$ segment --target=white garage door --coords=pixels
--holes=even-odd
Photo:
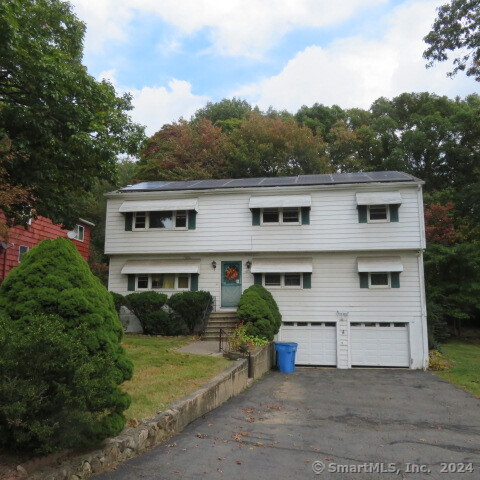
[[[337,341],[336,336],[336,323],[332,322],[323,323],[295,322],[289,322],[282,325],[279,336],[280,342],[294,342],[298,343],[298,347],[295,359],[295,365],[318,365],[335,366],[337,363],[336,345]]]
[[[360,323],[355,323],[351,322],[350,328],[351,362],[352,366],[387,366],[408,367],[410,363],[408,328],[407,323],[376,323],[372,322]]]

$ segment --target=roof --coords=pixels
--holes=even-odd
[[[163,181],[143,182],[121,188],[117,191],[123,193],[136,192],[159,191],[194,190],[204,190],[234,188],[252,188],[324,185],[351,184],[386,183],[402,182],[411,183],[423,183],[421,180],[407,173],[395,171],[385,171],[383,172],[366,172],[350,173],[303,175],[284,177],[269,177],[234,179],[218,179],[183,181]]]

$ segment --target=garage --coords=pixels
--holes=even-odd
[[[410,354],[408,328],[407,323],[391,322],[368,322],[356,323],[352,322],[350,325],[350,343],[351,363],[352,367],[357,366],[377,366],[406,367],[410,367]]]
[[[298,348],[295,360],[296,365],[302,365],[337,366],[337,331],[335,322],[285,322],[281,328],[279,337],[281,342],[294,342],[298,343]]]

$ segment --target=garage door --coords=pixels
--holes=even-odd
[[[296,365],[318,365],[335,366],[337,362],[336,345],[337,341],[336,336],[336,323],[332,322],[315,323],[299,322],[289,322],[283,324],[281,328],[279,337],[281,342],[294,342],[298,343],[298,347],[295,360]]]
[[[350,334],[351,362],[352,366],[387,366],[408,367],[410,363],[408,328],[407,323],[377,323],[373,322],[357,323],[350,323]]]

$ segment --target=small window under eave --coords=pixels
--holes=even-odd
[[[198,198],[190,198],[188,199],[157,200],[127,201],[126,201],[120,206],[119,211],[120,213],[153,211],[161,211],[198,210]]]
[[[399,191],[395,191],[393,192],[371,192],[357,193],[356,196],[357,205],[398,205],[402,203],[402,197]]]
[[[400,256],[393,256],[391,257],[358,257],[357,259],[358,273],[367,272],[403,272],[403,266]]]

